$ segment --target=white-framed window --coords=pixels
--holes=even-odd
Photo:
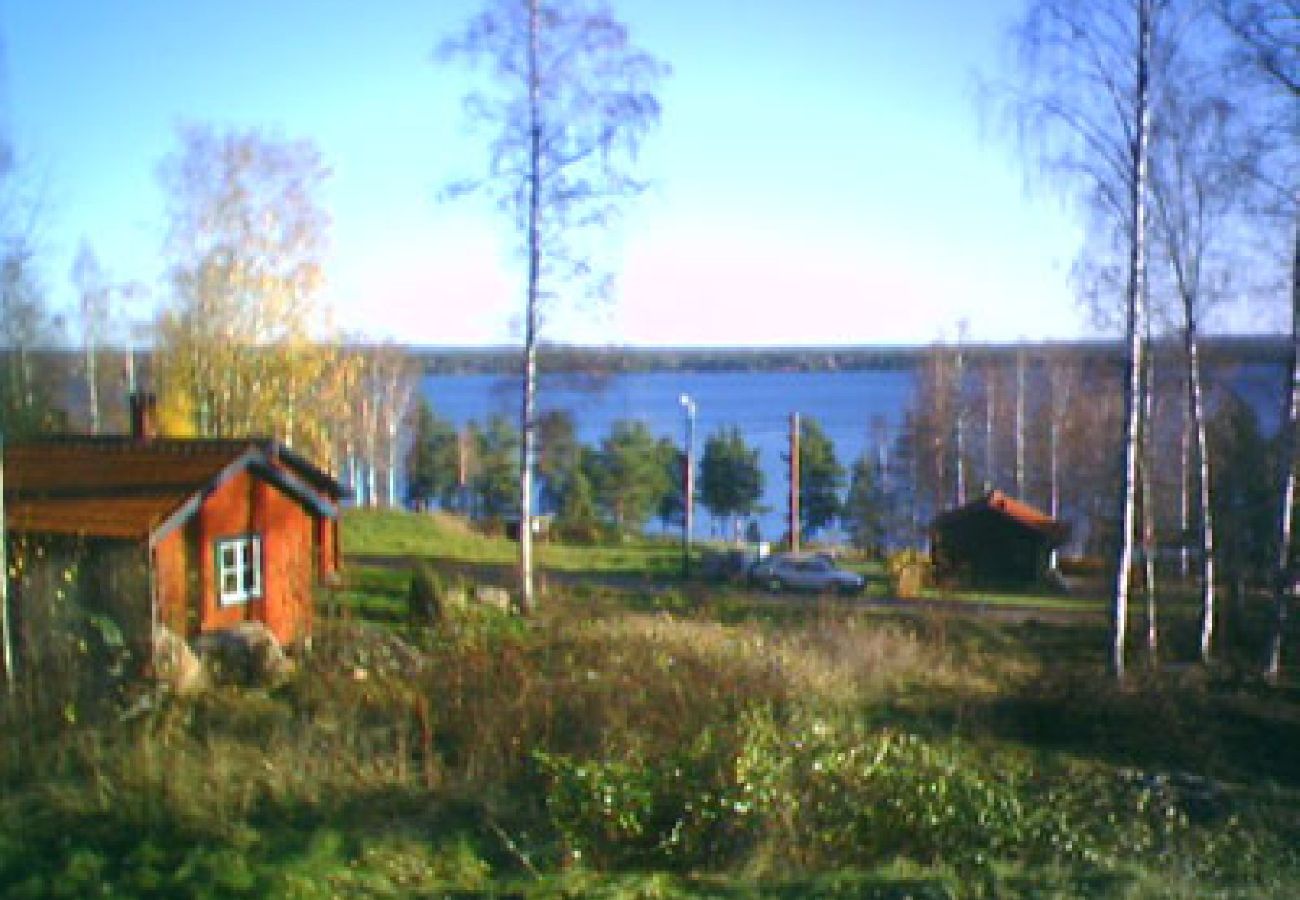
[[[219,603],[223,606],[238,605],[262,596],[262,544],[260,535],[254,534],[216,540],[216,562]]]

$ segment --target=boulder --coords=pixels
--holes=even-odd
[[[159,681],[177,695],[189,695],[202,690],[207,684],[206,672],[198,657],[183,639],[164,625],[156,625],[153,632],[153,658],[155,666],[155,674]]]
[[[489,585],[480,585],[475,588],[474,594],[475,602],[479,605],[509,615],[512,611],[512,601],[509,591],[505,588]]]
[[[253,686],[277,684],[294,672],[294,664],[286,655],[278,640],[265,624],[257,621],[245,621],[226,629],[202,635],[195,640],[195,649],[213,679],[219,682]]]

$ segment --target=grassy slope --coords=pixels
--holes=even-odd
[[[386,896],[520,892],[531,896],[780,897],[831,896],[1198,896],[1215,889],[1262,897],[1298,894],[1300,698],[1294,681],[1275,688],[1224,667],[1136,677],[1118,690],[1103,675],[1104,624],[1009,624],[939,612],[909,615],[694,587],[657,593],[652,584],[556,587],[541,618],[527,625],[483,614],[446,622],[436,632],[403,623],[406,573],[377,568],[352,572],[352,613],[387,625],[323,618],[315,653],[299,676],[271,692],[225,689],[119,721],[68,708],[46,684],[4,710],[0,765],[0,896],[79,896],[108,889],[129,896]],[[366,512],[347,519],[348,551],[506,564],[513,546],[476,537],[451,522]],[[547,548],[550,564],[597,575],[630,571],[662,550],[649,544],[608,551]],[[1184,771],[1211,777],[1213,797],[1203,802],[1171,775]],[[1175,616],[1168,643],[1191,645]],[[43,698],[54,716],[33,716]]]
[[[485,537],[475,532],[455,517],[440,514],[416,515],[386,510],[352,510],[345,514],[344,550],[348,555],[421,558],[484,566],[512,566],[517,558],[517,544],[502,537]],[[680,546],[674,542],[647,540],[630,540],[621,546],[581,547],[539,542],[537,548],[539,564],[544,570],[595,575],[657,576],[678,573],[681,561]]]

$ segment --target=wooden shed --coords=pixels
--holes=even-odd
[[[1060,547],[1069,538],[1069,527],[1030,505],[995,490],[968,504],[948,511],[934,519],[930,528],[932,560],[936,579],[943,582],[983,586],[1018,587],[1040,582],[1048,573],[1052,551]]]
[[[184,439],[153,437],[147,428],[129,436],[70,436],[9,446],[4,453],[5,501],[11,553],[11,579],[16,635],[43,613],[38,607],[61,595],[57,580],[117,623],[132,644],[147,645],[156,623],[188,638],[251,620],[263,621],[283,644],[293,644],[310,636],[316,586],[335,577],[341,563],[337,508],[343,492],[340,483],[306,459],[268,439]]]

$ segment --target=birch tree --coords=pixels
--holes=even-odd
[[[221,131],[197,125],[179,129],[180,148],[163,161],[159,175],[167,197],[168,230],[165,249],[170,262],[171,299],[159,315],[156,342],[161,414],[169,431],[210,436],[272,435],[322,459],[331,449],[324,425],[328,411],[318,400],[339,373],[336,349],[319,343],[312,329],[328,332],[328,314],[317,298],[329,220],[316,195],[328,175],[314,144],[266,136],[256,131]]]
[[[83,240],[74,259],[71,276],[79,295],[84,357],[84,364],[90,432],[97,435],[101,429],[98,366],[99,350],[105,336],[108,324],[108,289],[103,271],[95,254],[88,241]]]
[[[60,322],[49,310],[43,286],[37,276],[31,244],[25,235],[0,236],[0,351],[3,355],[3,364],[0,368],[0,431],[8,441],[54,430],[64,424],[65,415],[53,400],[62,390],[62,373],[38,372],[35,359],[37,351],[54,346],[60,336]]]
[[[417,386],[416,371],[409,356],[400,348],[390,343],[354,351],[352,355],[356,370],[351,392],[354,412],[349,426],[354,445],[359,451],[351,465],[362,473],[358,496],[359,505],[378,506],[382,504],[395,509],[399,504],[397,481],[403,436],[402,425],[408,414]],[[381,472],[383,485],[380,490]]]
[[[1265,195],[1265,209],[1290,232],[1290,272],[1289,283],[1291,347],[1287,390],[1282,410],[1280,485],[1278,492],[1277,541],[1273,583],[1275,617],[1267,653],[1266,674],[1274,680],[1280,674],[1283,640],[1288,613],[1288,593],[1295,578],[1292,568],[1293,538],[1293,513],[1296,500],[1297,437],[1300,430],[1300,156],[1300,114],[1300,0],[1217,0],[1216,9],[1235,41],[1241,62],[1260,77],[1268,98],[1265,118],[1259,125],[1272,145],[1272,151],[1264,158],[1257,174]]]
[[[1146,351],[1148,178],[1154,74],[1171,47],[1170,32],[1163,26],[1173,0],[1032,0],[1015,34],[1022,53],[1021,82],[1011,89],[1012,108],[1034,155],[1056,176],[1064,176],[1077,195],[1088,198],[1105,214],[1102,221],[1126,236],[1126,255],[1123,322],[1126,363],[1122,480],[1116,511],[1120,524],[1113,599],[1110,662],[1115,676],[1123,678],[1138,496],[1138,473],[1143,422],[1142,383]]]
[[[642,139],[659,118],[659,105],[653,91],[667,67],[631,44],[627,29],[600,0],[490,0],[458,35],[442,43],[436,57],[485,64],[493,77],[493,85],[467,95],[464,106],[473,123],[491,134],[485,177],[451,185],[448,193],[483,192],[510,216],[521,236],[526,261],[520,418],[519,573],[521,610],[534,610],[532,542],[533,469],[536,452],[537,349],[546,306],[566,288],[598,293],[608,283],[590,250],[590,234],[611,222],[621,202],[639,193],[644,186],[628,173]]]
[[[1243,163],[1248,165],[1249,135],[1240,127],[1241,116],[1207,72],[1184,69],[1163,93],[1160,129],[1153,158],[1154,231],[1161,248],[1180,312],[1190,433],[1189,456],[1194,462],[1201,564],[1202,617],[1199,650],[1203,663],[1210,660],[1215,620],[1215,550],[1210,447],[1208,443],[1200,347],[1201,324],[1206,308],[1222,290],[1231,264],[1223,245],[1243,191]]]

